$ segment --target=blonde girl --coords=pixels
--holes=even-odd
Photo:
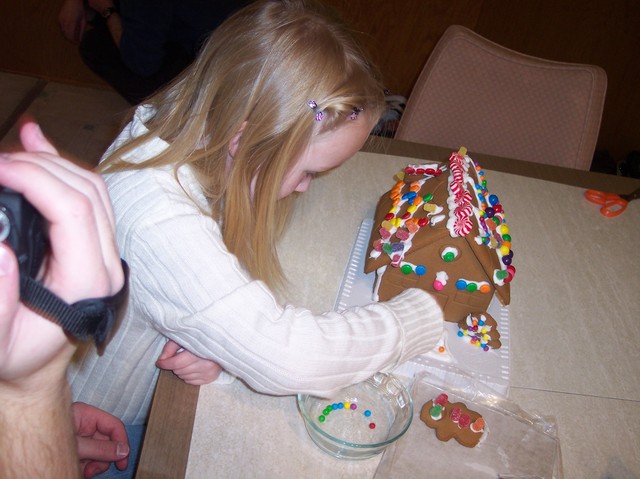
[[[222,367],[219,383],[237,376],[258,391],[273,394],[313,393],[322,395],[432,349],[442,333],[442,314],[434,299],[423,291],[409,290],[389,302],[322,316],[280,301],[274,291],[284,291],[285,283],[275,247],[287,221],[292,192],[304,193],[315,175],[339,166],[359,150],[384,108],[383,92],[377,72],[343,26],[317,6],[305,1],[271,1],[252,2],[214,31],[196,62],[171,84],[145,102],[109,150],[101,166],[114,206],[120,252],[131,268],[129,303],[120,327],[102,355],[86,350],[71,378],[76,399],[98,406],[121,418],[128,425],[144,424],[158,373],[154,360],[162,353],[159,365],[196,384],[214,379]]]

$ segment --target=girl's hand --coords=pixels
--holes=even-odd
[[[210,383],[217,379],[222,369],[216,362],[201,358],[184,349],[179,345],[170,339],[163,349],[156,363],[157,368],[171,371],[188,384],[197,385],[202,385]]]

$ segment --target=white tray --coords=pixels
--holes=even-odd
[[[418,372],[427,371],[447,383],[455,383],[459,375],[455,374],[457,370],[462,370],[481,381],[503,396],[507,396],[509,387],[509,317],[507,308],[501,305],[498,299],[494,296],[487,310],[496,320],[500,334],[501,348],[485,351],[470,345],[463,339],[457,336],[458,328],[457,324],[445,322],[445,333],[439,346],[445,346],[445,353],[440,353],[437,349],[400,365],[393,373],[412,378]],[[359,229],[335,304],[334,309],[340,311],[356,306],[361,306],[372,302],[372,292],[376,273],[364,274],[364,264],[373,223],[373,219],[365,219]]]

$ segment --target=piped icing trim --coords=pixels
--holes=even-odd
[[[495,285],[502,285],[511,281],[516,272],[512,264],[513,254],[511,247],[511,237],[506,221],[506,215],[497,195],[488,193],[487,184],[484,172],[479,165],[468,156],[466,148],[461,147],[459,151],[451,154],[449,161],[449,181],[448,186],[449,196],[447,203],[449,210],[449,218],[447,222],[447,228],[452,237],[468,235],[472,231],[474,223],[478,226],[478,234],[474,239],[478,245],[483,245],[495,250],[502,268],[494,270],[492,279]],[[474,191],[479,206],[475,206],[472,200],[472,196],[469,190]]]

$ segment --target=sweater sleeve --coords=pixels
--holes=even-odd
[[[387,303],[377,303],[339,313],[332,312],[316,315],[304,308],[279,304],[264,283],[252,279],[224,245],[218,226],[210,217],[203,215],[179,190],[164,198],[151,188],[143,175],[138,175],[140,184],[125,186],[139,195],[137,201],[118,200],[119,217],[118,232],[123,255],[131,267],[131,284],[130,301],[136,303],[136,311],[145,311],[147,322],[160,333],[200,356],[217,362],[233,375],[241,378],[258,391],[273,394],[290,394],[305,392],[324,395],[347,384],[363,380],[378,371],[392,369],[396,364],[434,348],[444,329],[442,313],[434,298],[421,290],[409,290]],[[148,189],[148,197],[139,193]],[[119,196],[116,188],[110,192]]]

